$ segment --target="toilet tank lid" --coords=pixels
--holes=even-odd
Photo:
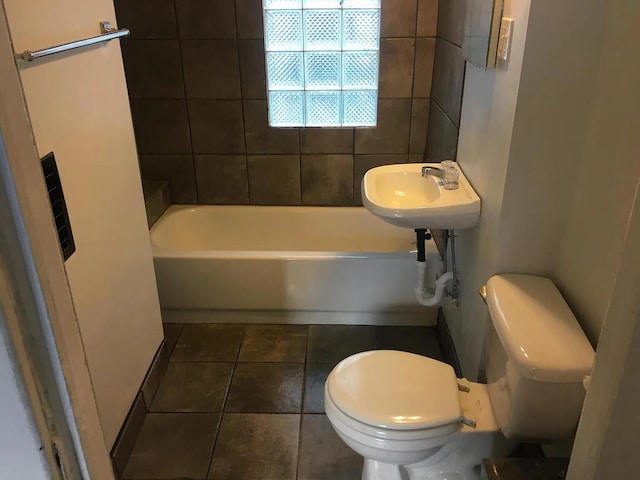
[[[495,329],[510,360],[514,363],[521,375],[540,381],[557,382],[582,382],[584,376],[590,373],[594,360],[594,351],[574,315],[553,282],[549,278],[520,274],[504,274],[491,277],[487,283],[487,302]]]

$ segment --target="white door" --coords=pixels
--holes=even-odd
[[[115,41],[49,57],[29,63],[19,61],[19,70],[39,156],[55,152],[77,250],[65,263],[66,270],[107,448],[112,446],[162,338],[162,328],[130,112],[119,44]],[[16,51],[33,50],[97,35],[100,21],[109,21],[116,26],[112,0],[3,0],[13,45]]]

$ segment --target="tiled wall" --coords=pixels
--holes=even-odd
[[[426,145],[427,129],[430,116],[432,73],[435,53],[438,0],[382,0],[382,31],[378,126],[374,129],[276,129],[268,127],[264,63],[261,0],[115,0],[118,25],[132,29],[131,37],[121,42],[142,173],[145,178],[170,181],[172,200],[176,203],[226,204],[337,205],[360,204],[360,180],[366,170],[380,164],[422,160]]]
[[[428,131],[428,140],[425,157],[426,161],[437,162],[446,159],[455,159],[456,154],[461,108],[465,66],[461,48],[464,34],[464,22],[466,2],[470,0],[440,0],[437,31],[437,35]]]

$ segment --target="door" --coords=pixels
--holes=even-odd
[[[64,264],[107,449],[111,448],[162,339],[162,327],[135,145],[119,44],[116,40],[30,62],[19,62],[18,66],[38,155],[42,157],[51,151],[55,152],[77,251]],[[97,35],[100,20],[116,25],[112,0],[5,0],[4,5],[13,46],[16,51],[33,50]]]

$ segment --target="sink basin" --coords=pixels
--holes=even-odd
[[[394,225],[407,228],[456,229],[470,228],[476,226],[479,221],[481,201],[460,169],[459,188],[455,190],[446,190],[442,179],[434,176],[422,177],[422,166],[441,167],[438,163],[382,165],[367,171],[362,182],[362,203],[369,211],[383,220]]]

